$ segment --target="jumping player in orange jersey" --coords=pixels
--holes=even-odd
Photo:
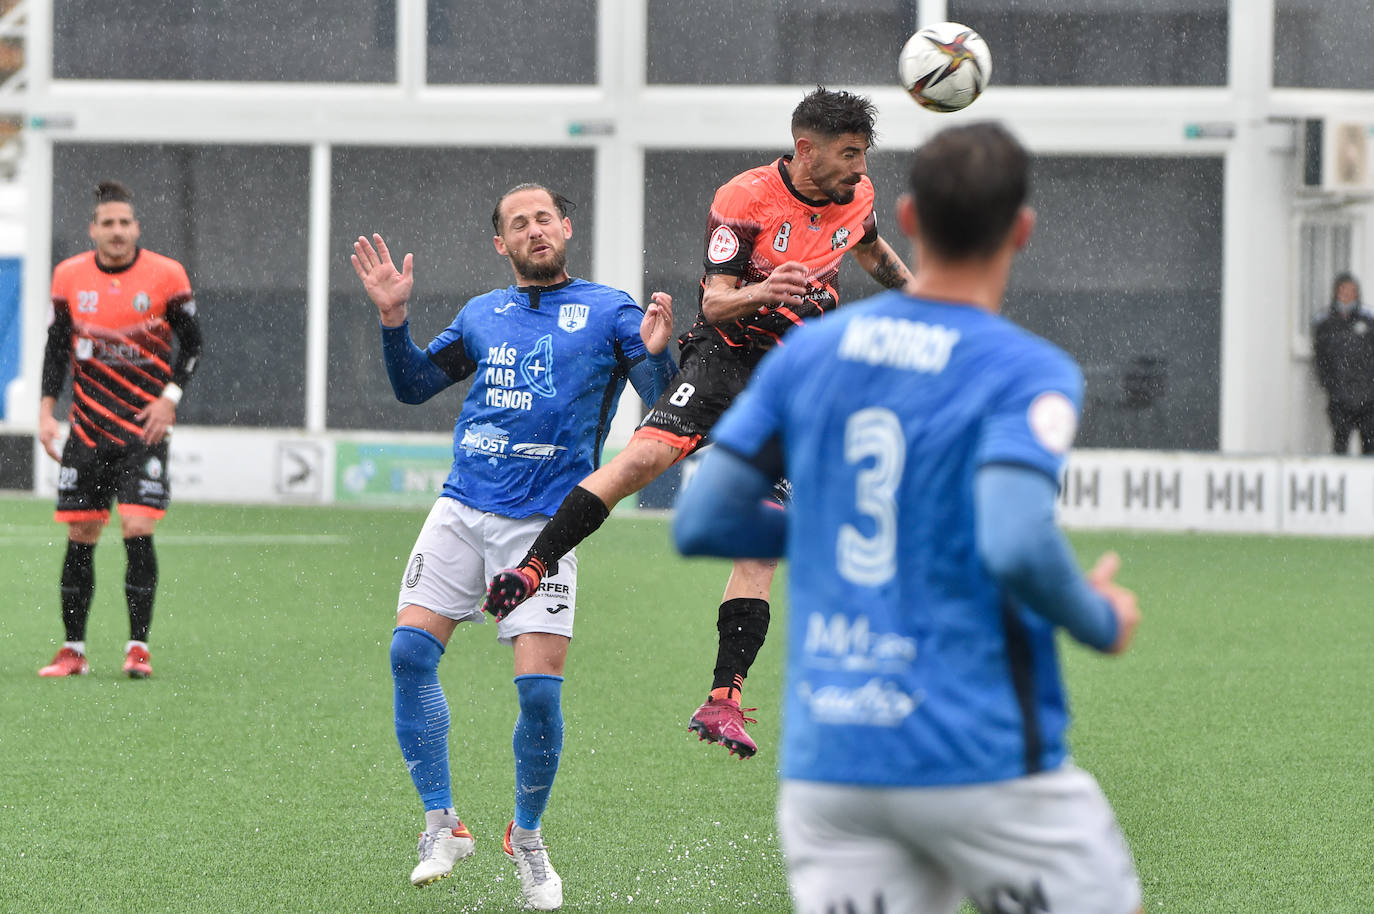
[[[792,114],[793,153],[739,175],[717,189],[709,215],[699,315],[681,341],[681,369],[671,388],[658,400],[626,448],[573,489],[518,567],[499,573],[490,584],[484,608],[499,619],[533,593],[561,557],[597,529],[619,500],[639,490],[701,445],[714,423],[741,391],[757,363],[793,327],[831,311],[840,303],[836,283],[842,258],[849,253],[876,281],[889,288],[902,288],[911,274],[876,229],[873,186],[866,175],[866,154],[874,139],[873,105],[863,96],[818,88],[799,103]],[[745,758],[757,752],[740,705],[741,685],[766,637],[774,561],[735,561],[718,614],[718,655],[709,699],[690,717],[689,729]]]
[[[152,534],[169,503],[167,435],[176,421],[176,407],[196,367],[201,349],[201,335],[189,281],[181,263],[137,246],[140,233],[129,189],[114,181],[98,184],[89,235],[96,249],[61,261],[53,271],[51,312],[43,366],[38,435],[45,452],[61,464],[55,519],[68,524],[69,535],[61,578],[61,607],[66,640],[40,677],[86,675],[85,630],[94,589],[93,551],[109,516],[110,502],[117,497],[127,560],[125,587],[130,623],[123,672],[136,679],[152,675],[148,641],[158,574]],[[60,453],[57,446],[61,428],[53,413],[70,365],[74,379],[69,435]],[[173,362],[172,336],[179,345]]]

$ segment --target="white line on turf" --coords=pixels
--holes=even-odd
[[[347,536],[326,534],[155,534],[156,546],[242,546],[287,545],[327,546],[348,544],[351,540]],[[47,529],[27,535],[7,535],[13,528],[0,528],[0,545],[29,545],[66,538]]]

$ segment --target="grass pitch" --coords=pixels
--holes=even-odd
[[[65,535],[45,501],[0,499],[0,589],[6,596],[0,634],[0,911],[201,912],[518,911],[519,882],[499,843],[512,806],[511,728],[516,710],[509,655],[486,626],[460,626],[440,667],[451,708],[455,800],[478,848],[447,880],[418,890],[407,884],[422,814],[395,744],[387,656],[397,583],[424,512],[176,505],[157,533],[161,582],[153,632],[154,679],[138,683],[118,673],[128,629],[122,590],[124,555],[112,530],[96,552],[96,595],[87,642],[93,673],[78,680],[45,681],[34,675],[62,639],[56,589]],[[1076,717],[1074,755],[1103,783],[1134,849],[1149,912],[1368,911],[1374,903],[1374,722],[1371,718],[1374,566],[1364,541],[1119,534],[1075,535],[1084,563],[1108,546],[1123,553],[1123,582],[1141,592],[1145,621],[1133,653],[1113,661],[1066,644],[1063,657]],[[750,679],[749,705],[758,705],[760,756],[742,763],[686,734],[685,721],[705,693],[714,659],[714,617],[727,565],[675,557],[662,520],[615,518],[581,548],[580,613],[565,684],[566,750],[544,827],[570,911],[783,912],[790,906],[773,821],[781,638],[770,638]]]

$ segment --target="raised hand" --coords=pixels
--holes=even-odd
[[[354,244],[354,253],[350,259],[370,298],[378,308],[381,322],[384,326],[393,327],[400,326],[406,319],[406,307],[413,285],[413,254],[407,253],[404,258],[401,270],[397,271],[385,242],[379,234],[374,233],[371,242],[361,235]]]
[[[671,339],[673,330],[672,297],[665,292],[654,292],[641,324],[640,335],[648,352],[657,355],[666,349]]]

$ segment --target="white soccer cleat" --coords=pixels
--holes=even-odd
[[[449,875],[457,861],[469,856],[474,852],[475,841],[468,829],[459,822],[454,828],[445,827],[432,832],[421,833],[418,846],[419,862],[412,872],[410,880],[413,885],[420,886],[426,885]]]
[[[511,835],[514,824],[513,820],[508,826],[503,841],[503,849],[515,862],[521,881],[522,893],[528,908],[541,911],[552,911],[560,908],[563,900],[561,879],[551,865],[546,848],[541,839],[537,839],[535,844],[512,845]]]

